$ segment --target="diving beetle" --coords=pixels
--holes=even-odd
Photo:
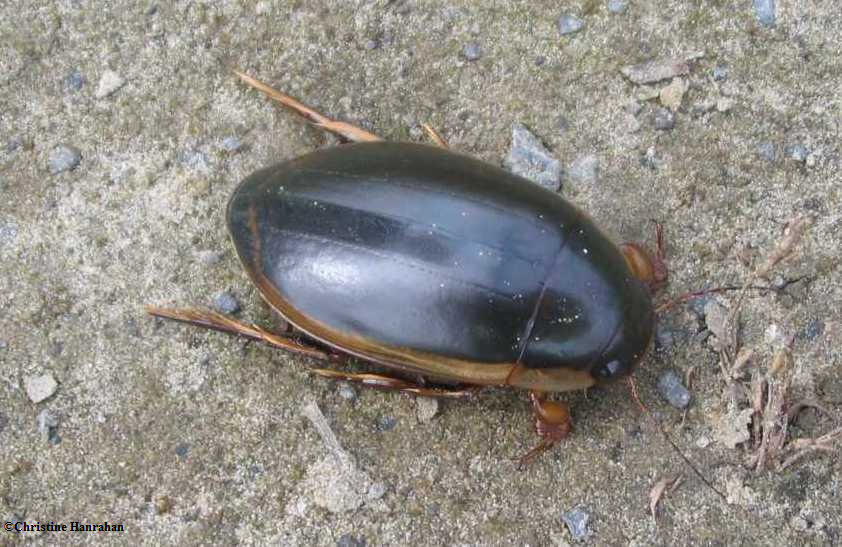
[[[327,369],[314,370],[321,375],[415,394],[458,398],[470,396],[479,386],[509,386],[528,390],[541,442],[521,460],[526,462],[567,435],[572,427],[567,404],[548,400],[547,393],[587,388],[629,375],[646,352],[654,335],[655,317],[651,294],[666,278],[660,251],[654,258],[637,244],[614,245],[585,214],[555,193],[500,168],[454,152],[432,128],[424,126],[435,144],[389,143],[359,127],[332,120],[288,96],[238,71],[239,78],[323,129],[353,143],[321,150],[255,172],[240,183],[227,204],[227,225],[239,259],[264,300],[297,330],[325,346],[403,373],[461,385],[457,388],[437,388],[381,374],[349,374]],[[318,346],[279,335],[213,312],[189,309],[149,308],[150,314],[262,340],[271,345],[325,360],[331,356]]]

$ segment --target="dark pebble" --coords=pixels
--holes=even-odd
[[[462,54],[465,59],[469,61],[474,61],[480,58],[482,54],[482,51],[480,45],[472,42],[465,45],[462,50]]]
[[[7,426],[9,422],[8,417],[2,413],[0,413],[0,433],[4,432],[3,431]]]
[[[703,296],[699,297],[693,298],[688,301],[687,308],[696,316],[699,321],[704,321],[705,317],[705,309],[707,304],[710,299],[710,296]]]
[[[674,128],[675,124],[675,114],[668,109],[664,108],[659,108],[655,110],[654,121],[654,127],[658,130],[670,130]]]
[[[68,89],[75,91],[79,91],[83,87],[85,83],[85,79],[83,75],[78,71],[74,70],[65,79],[65,83]]]
[[[570,532],[574,540],[580,540],[586,538],[590,533],[587,526],[589,519],[589,514],[579,508],[577,508],[562,514],[562,519]]]
[[[774,144],[769,142],[765,142],[757,145],[756,149],[759,156],[764,159],[770,162],[774,162],[777,158],[777,152],[776,148]]]
[[[176,445],[175,452],[178,457],[182,459],[186,458],[189,451],[190,447],[189,443],[183,442]]]
[[[337,542],[337,547],[366,547],[366,541],[364,537],[358,538],[349,534],[343,534]]]
[[[219,312],[227,314],[234,314],[240,311],[241,307],[235,296],[228,291],[224,291],[217,294],[214,299],[214,306]]]
[[[386,432],[394,429],[397,424],[397,419],[393,416],[384,416],[379,419],[377,425],[377,429],[382,432]]]
[[[676,346],[676,333],[674,329],[666,325],[660,323],[656,325],[655,340],[655,346],[657,350],[669,350]]]
[[[787,157],[794,160],[802,163],[806,161],[808,154],[807,148],[801,144],[794,144],[788,145],[785,149],[785,153]]]
[[[689,392],[684,386],[681,380],[674,371],[667,371],[658,379],[658,391],[667,401],[671,405],[677,408],[685,408],[689,405],[691,396]]]
[[[811,321],[806,327],[804,331],[804,336],[809,340],[813,340],[822,335],[825,329],[825,325],[823,321],[817,319]]]
[[[55,445],[60,443],[61,439],[58,433],[59,419],[47,409],[45,409],[37,416],[37,421],[38,429],[44,439],[51,444]]]

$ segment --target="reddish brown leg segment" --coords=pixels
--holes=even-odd
[[[263,93],[273,100],[277,101],[320,128],[333,133],[351,142],[359,142],[382,141],[383,139],[376,135],[350,123],[333,120],[286,94],[273,88],[246,74],[235,70],[235,74],[245,83]]]
[[[334,356],[314,346],[297,342],[283,336],[269,332],[256,325],[249,325],[216,312],[186,308],[170,308],[148,307],[147,312],[151,315],[245,337],[264,342],[274,347],[286,350],[313,358],[325,360],[331,360]]]
[[[569,411],[569,406],[564,403],[550,401],[546,400],[546,393],[537,391],[530,391],[530,396],[536,420],[536,432],[541,438],[539,444],[519,459],[518,469],[522,469],[533,461],[543,452],[568,435],[572,429],[572,422]]]
[[[368,373],[345,373],[329,369],[311,369],[311,372],[324,377],[358,383],[377,389],[402,392],[418,396],[441,398],[463,399],[473,397],[480,388],[479,386],[460,389],[428,388],[416,383],[385,375]]]
[[[427,134],[430,139],[438,146],[445,149],[450,148],[448,144],[445,140],[433,127],[426,123],[422,123],[421,126]]]
[[[643,246],[633,243],[625,243],[620,245],[620,249],[634,275],[649,286],[650,291],[654,294],[666,285],[668,280],[668,271],[665,261],[663,228],[660,223],[655,222],[656,228],[656,253],[653,258]]]

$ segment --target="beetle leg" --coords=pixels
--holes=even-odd
[[[250,325],[216,312],[185,308],[170,308],[148,307],[147,312],[154,316],[181,322],[232,334],[243,336],[250,339],[262,341],[274,347],[286,350],[313,358],[327,360],[331,359],[332,355],[316,347],[294,341],[286,337],[272,333],[256,325]]]
[[[461,389],[429,388],[416,383],[385,375],[368,373],[346,373],[329,369],[310,369],[310,372],[329,378],[357,383],[377,389],[391,391],[398,391],[418,396],[455,399],[472,398],[480,387],[469,387]]]
[[[654,257],[642,246],[634,243],[624,243],[619,246],[632,273],[649,287],[651,293],[655,293],[665,286],[668,280],[668,271],[665,261],[663,228],[660,223],[656,222],[656,253]]]
[[[534,390],[529,392],[536,420],[535,430],[541,438],[539,444],[519,459],[518,469],[522,469],[536,459],[540,454],[554,445],[569,434],[572,428],[572,423],[569,412],[569,406],[564,403],[550,401],[546,400],[546,393]]]
[[[427,134],[428,137],[438,146],[449,150],[449,146],[447,142],[433,127],[426,123],[422,123],[421,126]]]
[[[382,138],[355,125],[345,122],[333,120],[314,110],[288,95],[271,87],[260,81],[242,72],[234,70],[235,74],[244,82],[262,92],[270,98],[287,107],[320,128],[333,133],[351,142],[359,142],[382,141]]]

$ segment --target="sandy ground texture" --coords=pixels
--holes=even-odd
[[[842,530],[838,442],[842,289],[839,282],[842,49],[837,0],[720,1],[434,2],[417,1],[63,2],[0,2],[0,512],[5,523],[122,524],[123,532],[0,532],[0,543],[378,545],[413,544],[838,544]],[[512,461],[536,443],[525,393],[491,388],[472,402],[435,402],[330,382],[307,373],[319,363],[222,334],[149,318],[146,305],[196,305],[228,311],[270,329],[277,321],[244,275],[225,232],[224,205],[237,182],[258,168],[338,143],[237,81],[230,69],[240,68],[330,113],[394,140],[426,141],[420,123],[434,125],[454,148],[499,166],[510,149],[513,125],[522,124],[542,141],[562,166],[562,195],[589,212],[615,240],[653,241],[651,218],[664,222],[672,278],[666,296],[714,286],[760,285],[739,301],[736,290],[674,307],[662,316],[656,344],[635,375],[644,414],[625,385],[557,395],[572,404],[576,430],[563,444],[520,473]],[[671,377],[673,405],[663,397]]]

